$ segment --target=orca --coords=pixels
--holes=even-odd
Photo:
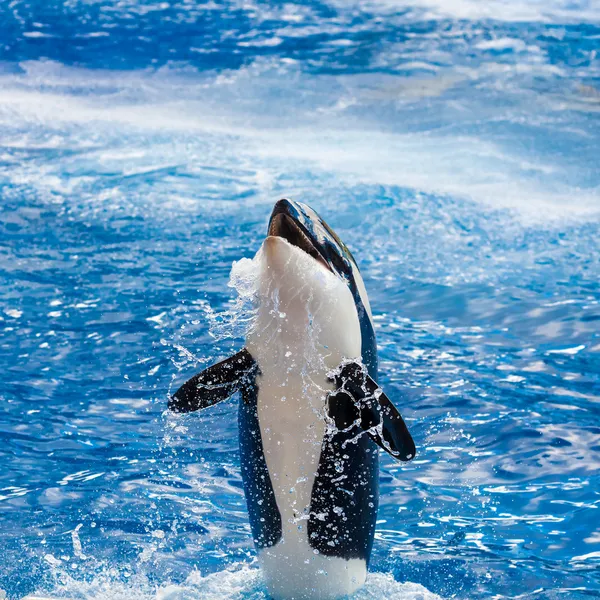
[[[246,337],[245,347],[235,355],[204,370],[182,385],[169,401],[171,411],[185,413],[209,407],[239,392],[239,439],[241,471],[252,534],[268,592],[275,599],[333,600],[352,593],[364,584],[373,543],[379,496],[379,449],[404,462],[415,457],[415,444],[399,411],[377,384],[377,352],[371,309],[361,274],[350,251],[323,219],[307,205],[286,199],[276,202],[270,218],[267,236],[257,254],[256,315]]]

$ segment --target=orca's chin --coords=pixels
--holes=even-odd
[[[283,212],[280,212],[273,215],[270,222],[268,232],[268,236],[279,237],[283,238],[289,243],[297,247],[312,257],[330,271],[332,271],[330,266],[313,243],[293,217]]]

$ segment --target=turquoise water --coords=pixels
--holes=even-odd
[[[442,1],[394,2],[132,2],[17,2],[0,4],[0,335],[2,418],[0,422],[0,587],[11,600],[38,591],[80,599],[266,598],[252,548],[239,470],[235,400],[203,413],[176,418],[164,414],[168,394],[194,372],[241,347],[243,326],[217,316],[232,307],[236,292],[227,285],[232,262],[255,254],[262,241],[273,202],[284,195],[311,204],[339,232],[362,268],[377,324],[382,385],[402,409],[418,446],[418,459],[404,466],[382,455],[382,497],[370,581],[357,598],[584,598],[600,596],[600,417],[600,121],[600,10],[595,2]]]

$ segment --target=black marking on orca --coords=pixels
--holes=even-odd
[[[379,497],[379,457],[377,448],[367,435],[357,436],[358,431],[338,432],[324,440],[317,474],[311,496],[310,517],[308,523],[308,537],[310,546],[324,555],[348,559],[364,559],[368,565],[373,544]]]
[[[351,289],[355,302],[359,318],[362,344],[361,351],[362,362],[367,368],[368,375],[377,383],[378,378],[378,361],[376,341],[372,321],[362,301],[353,277]]]
[[[243,387],[238,416],[241,470],[250,523],[255,545],[259,549],[267,548],[275,545],[282,538],[282,524],[280,515],[265,458],[257,410],[258,385],[254,376],[250,384]]]
[[[246,349],[242,349],[240,352],[206,369],[193,377],[182,385],[169,400],[168,408],[174,412],[185,413],[209,407],[228,398],[252,380],[257,371],[257,365],[253,358]]]

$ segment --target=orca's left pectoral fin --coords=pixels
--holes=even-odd
[[[194,376],[182,385],[169,400],[168,407],[171,411],[182,413],[190,412],[209,407],[231,396],[253,377],[257,370],[257,365],[252,356],[246,349],[242,349],[240,352],[208,368]]]
[[[379,386],[368,374],[364,366],[356,362],[343,363],[333,375],[333,379],[336,383],[336,390],[329,395],[329,413],[339,430],[348,427],[354,423],[358,424],[376,444],[398,460],[409,461],[415,457],[416,451],[413,439],[399,411]]]

